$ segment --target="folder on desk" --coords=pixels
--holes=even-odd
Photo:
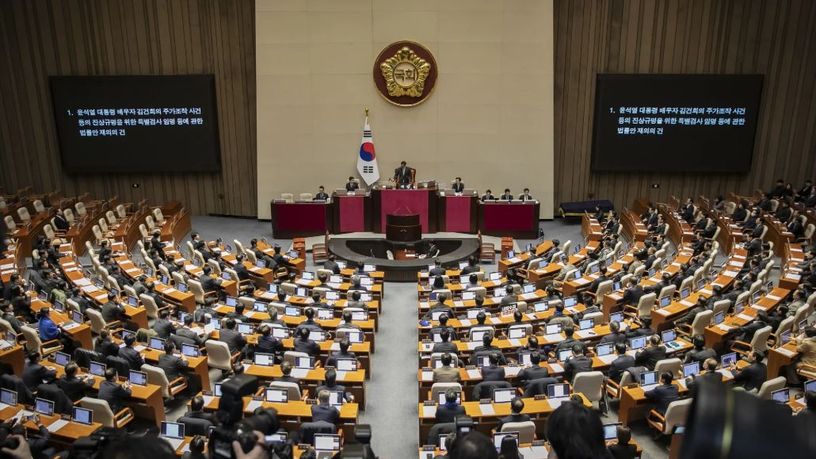
[[[62,419],[58,419],[58,420],[54,422],[47,426],[47,430],[52,433],[54,433],[58,431],[63,427],[69,423],[69,421]]]
[[[495,411],[492,405],[493,404],[479,404],[479,408],[482,415],[488,416],[496,414],[495,413]]]
[[[562,365],[556,363],[552,363],[548,365],[550,366],[550,368],[552,371],[552,373],[563,373],[564,369]]]

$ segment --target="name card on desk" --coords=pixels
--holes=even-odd
[[[723,376],[723,379],[733,379],[733,375],[731,371],[727,369],[717,369],[719,370],[715,370]]]
[[[339,381],[344,381],[347,377],[348,371],[338,370],[336,372],[336,379]],[[303,370],[307,372],[309,371],[307,370]],[[304,376],[305,378],[305,373]]]
[[[576,335],[581,339],[585,339],[596,335],[595,331],[591,329],[586,329],[588,330],[580,330],[575,332]],[[657,311],[660,312],[662,311]]]
[[[522,367],[514,365],[510,366],[505,367],[505,375],[510,377],[514,377],[518,375],[518,374],[522,369]]]
[[[734,327],[724,324],[718,324],[717,327],[721,330],[725,332],[727,332],[736,327]]]
[[[790,350],[782,347],[778,348],[775,349],[775,350],[784,355],[788,357],[792,357],[797,354],[796,353],[796,352]]]
[[[681,300],[679,303],[684,306],[687,307],[692,307],[696,304],[685,300]]]
[[[204,406],[209,406],[212,401],[215,400],[216,397],[207,395],[203,395],[202,397],[204,401]]]
[[[163,293],[170,294],[177,292],[178,291],[174,288],[170,287],[165,289],[164,289]]]
[[[743,313],[741,313],[736,316],[736,317],[743,320],[747,321],[751,321],[754,320],[754,317]]]
[[[454,300],[453,303],[454,307],[462,307],[464,306],[464,302],[459,300]]]
[[[564,339],[560,333],[556,333],[558,334],[550,334],[544,335],[544,338],[546,342],[551,343],[563,341]]]
[[[509,342],[512,347],[520,347],[521,345],[521,343],[519,339],[508,339]]]
[[[773,301],[780,301],[782,298],[778,296],[770,294],[769,294],[765,297]]]
[[[723,271],[722,274],[723,276],[731,278],[735,277],[739,274],[738,273],[737,271]]]
[[[567,397],[562,397],[558,398],[548,398],[547,400],[548,404],[554,409],[557,409],[564,402],[569,400],[569,398]]]
[[[461,319],[460,322],[461,326],[464,327],[469,327],[472,325],[472,321],[468,319]]]
[[[671,312],[665,309],[658,309],[654,311],[663,316],[668,316]]]

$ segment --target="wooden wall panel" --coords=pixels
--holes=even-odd
[[[638,196],[664,201],[671,195],[682,196],[702,194],[712,196],[729,191],[748,193],[759,187],[767,188],[780,176],[798,186],[807,178],[816,178],[816,20],[816,2],[810,0],[577,0],[555,0],[555,98],[555,202],[609,197],[618,207],[629,206]],[[748,174],[660,174],[590,173],[595,74],[616,73],[760,73],[765,76],[752,168]],[[651,189],[651,183],[659,183],[660,189]]]
[[[145,198],[155,203],[176,199],[187,204],[196,215],[209,213],[256,216],[256,189],[254,0],[3,0],[0,4],[0,95],[0,185],[12,191],[25,186],[44,191],[61,190],[68,196],[87,191],[98,197],[118,195],[121,201],[135,201]],[[103,176],[69,176],[62,171],[48,85],[49,75],[189,74],[213,73],[216,80],[222,171],[214,174],[164,174],[159,164],[154,174],[123,174]]]

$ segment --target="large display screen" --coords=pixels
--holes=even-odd
[[[599,74],[597,78],[592,158],[592,171],[707,172],[746,172],[750,169],[762,89],[762,75],[670,75],[648,74]]]
[[[69,173],[132,172],[149,173],[174,172],[212,172],[220,170],[220,162],[214,75],[176,75],[172,76],[57,76],[49,78],[63,167]]]

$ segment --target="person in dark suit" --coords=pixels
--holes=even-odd
[[[352,402],[354,398],[351,392],[346,391],[345,386],[337,384],[336,381],[337,374],[335,370],[331,368],[328,368],[325,373],[323,384],[316,388],[315,393],[319,394],[323,390],[331,392],[338,392],[342,393],[345,401],[348,402]]]
[[[440,359],[442,366],[434,369],[433,372],[433,382],[459,382],[460,380],[459,368],[452,366],[452,354],[446,352],[441,355]]]
[[[217,419],[214,413],[204,412],[204,400],[202,396],[198,395],[191,399],[190,404],[190,408],[188,412],[184,414],[184,417],[206,420],[214,424],[218,424]]]
[[[21,333],[21,327],[26,324],[16,317],[12,309],[11,303],[5,300],[0,300],[0,317],[8,322],[11,326],[15,333]]]
[[[28,361],[23,369],[21,378],[23,382],[29,389],[34,390],[48,377],[53,377],[57,372],[42,365],[41,364],[41,356],[39,352],[33,351],[28,354],[27,357]]]
[[[251,278],[250,274],[244,263],[245,258],[242,254],[238,254],[235,259],[236,261],[232,268],[238,276],[238,281],[250,280]]]
[[[205,293],[208,292],[213,292],[217,291],[221,285],[222,281],[221,279],[212,277],[211,274],[212,269],[209,265],[205,265],[202,269],[202,272],[198,279]]]
[[[121,385],[116,381],[117,377],[116,369],[111,368],[107,368],[105,374],[105,380],[100,385],[98,392],[98,398],[107,402],[114,414],[118,413],[123,407],[126,400],[130,397],[132,392],[128,380]]]
[[[155,320],[152,328],[157,334],[159,338],[165,339],[169,338],[171,334],[175,333],[176,330],[174,325],[169,319],[169,309],[164,309],[159,312],[159,317]]]
[[[539,352],[535,351],[530,354],[530,360],[531,366],[523,369],[517,374],[517,380],[519,385],[523,386],[529,381],[536,379],[545,378],[549,376],[548,368],[540,366],[541,356]]]
[[[567,359],[564,365],[564,376],[565,380],[572,382],[574,378],[578,373],[592,371],[592,359],[586,356],[586,346],[581,343],[575,343],[572,348],[573,356]]]
[[[70,228],[70,224],[64,214],[63,209],[58,209],[55,216],[53,220],[57,231],[66,231]]]
[[[631,430],[627,427],[621,425],[617,427],[616,435],[617,433],[617,442],[608,446],[608,451],[614,459],[633,459],[637,457],[637,446],[630,443],[631,439]]]
[[[356,353],[349,351],[350,346],[350,342],[348,338],[344,338],[339,341],[339,350],[331,353],[328,357],[326,361],[326,366],[331,366],[336,367],[338,359],[356,359]]]
[[[516,422],[526,422],[531,420],[528,414],[521,414],[524,408],[524,404],[523,400],[519,397],[514,397],[510,403],[511,411],[510,415],[499,419],[496,427],[496,431],[501,431],[502,426],[507,423]]]
[[[398,187],[406,187],[411,185],[414,173],[413,169],[407,166],[407,162],[402,161],[399,167],[394,170],[394,176],[393,178]]]
[[[492,344],[493,340],[493,337],[491,333],[486,333],[483,337],[482,345],[476,347],[472,355],[471,360],[473,364],[478,361],[478,357],[482,355],[490,355],[494,354],[497,356],[499,365],[506,365],[506,360],[500,349]]]
[[[637,305],[640,299],[645,293],[640,285],[638,284],[636,279],[633,277],[628,280],[628,288],[624,291],[623,300],[623,305]]]
[[[225,315],[226,318],[232,318],[238,322],[242,322],[244,323],[249,322],[249,319],[243,314],[245,307],[244,303],[239,302],[234,306],[233,310]]]
[[[593,280],[588,289],[588,291],[594,294],[597,293],[598,288],[601,283],[610,279],[606,275],[607,271],[607,267],[603,264],[599,265],[599,274],[597,278]]]
[[[439,259],[434,259],[434,267],[429,270],[429,278],[432,277],[441,276],[445,275],[446,271],[445,268],[443,268]]]
[[[493,201],[497,199],[492,195],[492,191],[489,189],[487,189],[484,194],[480,197],[481,202]]]
[[[199,347],[206,341],[207,337],[202,338],[191,328],[193,324],[194,318],[192,314],[188,314],[184,317],[183,326],[175,330],[172,332],[178,336],[183,337],[192,341]]]
[[[95,380],[89,376],[82,378],[77,377],[77,373],[79,368],[76,362],[71,361],[64,368],[65,375],[57,381],[57,385],[69,398],[72,402],[76,402],[82,398],[87,394],[88,390],[92,388]]]
[[[345,184],[345,188],[347,192],[351,192],[355,191],[359,189],[359,184],[355,181],[353,176],[349,176],[348,179],[347,183]]]
[[[756,315],[755,320],[743,326],[731,330],[729,334],[733,335],[739,340],[748,343],[750,343],[753,338],[755,333],[769,324],[770,320],[766,312],[764,311],[759,311]]]
[[[439,334],[441,341],[434,344],[432,349],[432,353],[447,352],[447,353],[458,354],[458,349],[456,345],[450,341],[450,331],[446,329],[442,329]]]
[[[628,340],[627,339],[626,334],[620,331],[620,323],[616,321],[611,321],[609,325],[610,333],[602,337],[598,344],[613,343],[611,344],[624,343]]]
[[[639,366],[644,366],[653,371],[655,366],[658,361],[667,358],[666,348],[661,343],[661,339],[659,335],[655,334],[649,338],[649,345],[637,353],[635,357],[635,363]]]
[[[437,423],[449,423],[454,421],[458,415],[465,415],[465,410],[463,406],[457,402],[458,393],[452,389],[448,389],[445,393],[445,404],[438,404],[436,412],[435,419]]]
[[[236,324],[235,319],[229,318],[225,320],[224,327],[220,331],[219,340],[226,343],[229,347],[230,353],[243,352],[246,344],[246,339],[241,333],[235,330]]]
[[[717,372],[718,362],[715,358],[707,358],[702,365],[703,373],[696,376],[693,375],[686,379],[686,386],[690,392],[693,392],[699,383],[703,381],[710,381],[719,383],[723,383],[723,375],[719,372]]]
[[[335,407],[329,404],[330,395],[329,391],[323,390],[318,393],[317,398],[318,402],[316,405],[312,405],[311,410],[312,417],[311,421],[314,422],[323,421],[335,424],[339,421],[339,410]]]
[[[767,379],[767,366],[761,362],[764,358],[764,354],[759,351],[752,351],[748,357],[749,366],[741,370],[736,369],[735,363],[730,369],[734,376],[733,383],[742,387],[746,390],[758,390]]]
[[[101,355],[103,359],[109,356],[118,356],[119,351],[119,347],[113,342],[111,338],[108,330],[102,329],[97,340],[94,349],[94,351]]]
[[[314,196],[313,201],[326,201],[329,199],[329,195],[325,192],[324,186],[320,185],[319,188],[318,193]]]
[[[710,348],[705,348],[705,338],[701,335],[695,335],[692,340],[694,348],[686,353],[683,363],[698,362],[702,363],[708,359],[716,357],[716,351]]]
[[[144,359],[138,351],[133,348],[133,345],[135,341],[134,335],[130,334],[124,338],[125,346],[120,348],[119,347],[118,356],[126,360],[132,370],[139,370],[144,363]]]
[[[575,344],[579,343],[581,341],[574,339],[575,326],[570,325],[563,328],[562,330],[565,335],[565,339],[557,344],[554,353],[555,351],[555,357],[562,350],[570,349],[571,350]]]
[[[158,362],[158,367],[163,369],[168,380],[172,381],[182,376],[188,368],[188,362],[174,354],[175,346],[173,342],[168,339],[165,343],[165,353],[160,356]]]
[[[258,329],[260,336],[256,345],[255,346],[255,352],[258,353],[270,354],[275,355],[277,360],[279,360],[283,354],[284,350],[282,342],[276,337],[272,335],[272,327],[268,324],[262,324]]]
[[[672,383],[673,377],[670,372],[665,372],[660,375],[660,380],[661,384],[655,387],[654,389],[644,392],[646,399],[655,403],[655,410],[664,415],[670,403],[679,399],[679,394],[678,387]]]
[[[205,261],[206,261],[212,258],[216,258],[216,256],[210,249],[205,241],[201,237],[197,232],[193,232],[190,237],[194,250],[200,251]]]
[[[320,352],[320,348],[317,343],[309,338],[310,332],[309,328],[302,328],[296,331],[296,337],[294,344],[294,350],[298,352],[304,352],[315,358]]]
[[[442,293],[437,295],[437,304],[436,302],[422,318],[429,321],[433,319],[434,313],[444,313],[448,318],[455,317],[451,308],[444,303],[448,299],[446,294]]]
[[[161,240],[161,231],[157,229],[153,231],[147,248],[150,249],[155,250],[159,258],[163,259],[167,258],[166,257],[163,250],[164,244]]]
[[[488,357],[489,361],[489,365],[482,367],[481,371],[482,375],[482,381],[505,381],[505,371],[504,367],[498,365],[499,360],[497,353],[490,353]]]
[[[464,183],[462,182],[461,177],[456,177],[454,183],[452,184],[452,188],[455,193],[462,193],[465,187]]]
[[[505,188],[503,194],[497,199],[505,201],[511,201],[513,200],[513,196],[510,189],[509,188]]]
[[[609,379],[614,381],[619,382],[624,371],[629,368],[635,366],[635,358],[626,354],[627,347],[625,343],[617,343],[615,346],[615,354],[617,355],[616,359],[611,362],[608,374]]]
[[[304,311],[305,318],[307,319],[302,322],[296,327],[296,333],[303,329],[306,329],[310,331],[323,331],[322,327],[314,320],[315,311],[312,307],[307,307]]]
[[[106,322],[113,322],[119,320],[124,312],[124,308],[117,303],[117,298],[113,292],[109,292],[107,302],[101,306],[100,311],[103,318]]]

